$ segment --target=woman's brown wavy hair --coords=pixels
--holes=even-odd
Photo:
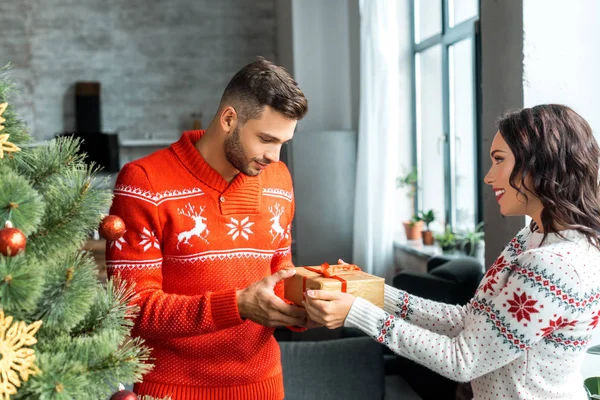
[[[543,241],[550,232],[560,234],[556,226],[579,231],[585,235],[593,246],[600,249],[600,241],[598,231],[600,227],[600,194],[599,183],[600,149],[589,124],[578,114],[566,105],[546,104],[520,110],[503,116],[498,123],[498,130],[515,156],[515,166],[510,177],[510,185],[527,200],[527,190],[540,199],[543,206],[541,217],[544,235]],[[531,177],[527,181],[531,184],[531,188],[526,185],[525,177]],[[535,229],[535,224],[532,220],[532,228]]]

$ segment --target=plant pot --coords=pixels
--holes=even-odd
[[[463,244],[462,249],[461,249],[466,255],[475,257],[477,258],[483,250],[484,248],[484,244],[483,242],[479,242],[474,245],[476,246],[474,246],[469,242]]]
[[[434,240],[433,233],[431,230],[426,230],[421,232],[422,236],[423,244],[426,245],[432,245],[434,244]]]
[[[421,238],[421,231],[422,233],[424,223],[421,221],[417,221],[419,222],[405,222],[403,223],[407,240],[420,240]]]
[[[443,253],[455,253],[456,251],[456,245],[454,244],[450,244],[452,245],[448,245],[444,246],[440,245],[441,248]]]

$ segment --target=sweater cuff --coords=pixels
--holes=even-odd
[[[304,327],[292,326],[287,326],[288,329],[295,332],[304,332],[308,329]]]
[[[409,299],[410,295],[406,292],[385,284],[384,291],[384,310],[391,314],[396,314],[400,311],[407,311],[409,304]]]
[[[357,328],[369,335],[376,338],[379,333],[379,326],[381,325],[381,321],[386,319],[388,314],[380,308],[374,305],[368,301],[359,297],[356,297],[344,323],[344,327]]]
[[[221,291],[212,293],[210,299],[211,315],[217,329],[225,329],[243,323],[243,321],[240,316],[237,304],[236,293],[236,289],[231,289],[229,290]]]

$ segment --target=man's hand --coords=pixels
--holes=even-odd
[[[345,320],[355,299],[353,295],[347,293],[337,292],[332,292],[320,290],[307,290],[304,304],[310,319],[315,323],[320,324],[329,329],[334,329],[343,326]]]
[[[305,319],[304,323],[300,326],[303,328],[310,329],[316,328],[324,326],[314,321],[308,316]]]
[[[268,277],[260,281],[253,284],[245,289],[237,291],[237,297],[238,309],[241,317],[248,319],[267,327],[290,326],[305,326],[307,314],[304,308],[289,304],[274,294],[274,287],[282,280],[291,277],[296,273],[294,269],[284,270],[279,271]]]

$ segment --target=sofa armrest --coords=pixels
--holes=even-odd
[[[464,290],[462,285],[455,281],[435,276],[427,273],[413,272],[402,272],[393,278],[393,286],[399,289],[404,290],[413,295],[435,301],[451,304],[459,304],[464,303]]]

